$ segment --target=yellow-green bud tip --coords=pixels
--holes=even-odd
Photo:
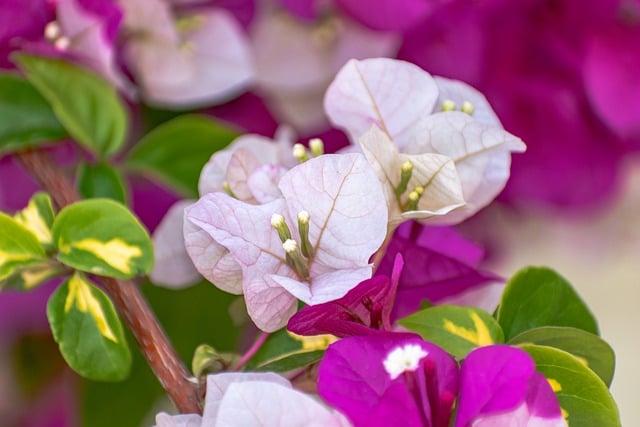
[[[306,148],[301,144],[298,143],[294,144],[293,149],[292,148],[293,155],[297,160],[302,161],[306,160],[308,157],[306,150]]]
[[[418,186],[412,191],[418,194],[418,196],[422,196],[422,195],[424,192],[424,187],[420,186]]]
[[[420,194],[414,190],[409,193],[408,198],[410,202],[417,202],[420,197]]]
[[[401,166],[401,168],[402,172],[407,173],[412,171],[413,167],[413,165],[411,161],[407,160]]]
[[[472,115],[475,110],[475,108],[472,103],[468,101],[464,101],[461,107],[461,111],[469,115]]]
[[[317,157],[323,154],[324,154],[324,144],[322,140],[318,138],[314,138],[309,141],[309,148],[311,152],[314,157]]]
[[[441,108],[442,111],[453,111],[455,110],[457,106],[455,102],[449,99],[443,101]]]

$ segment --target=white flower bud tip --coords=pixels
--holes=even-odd
[[[271,220],[271,225],[275,228],[282,227],[285,223],[285,218],[280,214],[276,213],[272,215]]]
[[[306,211],[303,210],[298,213],[297,218],[299,222],[304,224],[308,224],[310,220],[310,214]]]
[[[324,144],[322,140],[318,138],[314,138],[309,141],[309,148],[314,157],[317,157],[323,154],[324,154]]]
[[[292,239],[287,239],[282,245],[286,253],[295,253],[298,249],[298,245],[296,241]]]
[[[410,371],[414,371],[418,369],[421,360],[428,355],[428,352],[423,349],[420,345],[414,344],[408,344],[404,346],[396,348],[389,353],[383,363],[386,370],[392,380],[396,378],[405,372]]]
[[[55,40],[54,45],[56,48],[63,51],[68,49],[71,43],[70,39],[66,37],[60,37]]]
[[[57,21],[53,21],[48,23],[45,27],[44,32],[45,38],[50,41],[55,41],[61,34],[61,30],[60,26]]]

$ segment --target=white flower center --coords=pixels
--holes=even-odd
[[[414,371],[418,369],[419,363],[428,353],[420,345],[414,344],[407,344],[407,345],[393,349],[387,356],[383,363],[386,371],[390,376],[392,380],[395,379],[403,373],[409,371]]]

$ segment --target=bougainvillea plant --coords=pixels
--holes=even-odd
[[[553,270],[528,266],[506,280],[482,267],[482,249],[452,228],[491,203],[508,183],[512,157],[526,150],[525,141],[505,130],[484,95],[464,82],[433,76],[410,62],[385,58],[358,59],[371,39],[384,51],[395,43],[393,34],[374,31],[405,31],[433,12],[423,1],[403,1],[413,14],[393,14],[384,22],[352,1],[335,1],[339,14],[325,19],[308,38],[325,46],[317,74],[290,79],[261,52],[255,68],[241,18],[244,8],[212,6],[206,2],[129,0],[101,8],[101,2],[60,0],[30,29],[17,23],[9,60],[16,69],[0,73],[0,109],[10,120],[0,119],[0,155],[13,157],[42,187],[20,210],[0,213],[0,290],[29,292],[52,286],[45,313],[62,358],[74,372],[89,380],[118,382],[135,375],[139,349],[172,403],[144,409],[157,426],[312,426],[545,427],[620,426],[619,412],[608,388],[613,378],[614,352],[600,336],[595,318],[571,285]],[[349,143],[336,150],[320,138],[300,140],[286,122],[272,138],[239,131],[206,115],[173,113],[169,119],[142,104],[183,109],[224,103],[256,79],[286,114],[322,97],[323,120],[344,132]],[[176,295],[202,281],[222,291],[163,307],[175,319],[189,319],[191,307],[202,305],[228,319],[226,327],[204,322],[193,326],[199,345],[177,353],[140,289],[152,285],[173,288]],[[307,31],[295,19],[315,19],[311,2],[279,2],[292,18],[264,5],[257,33],[277,39]],[[146,220],[145,211],[168,211],[159,223]],[[137,187],[151,184],[161,186],[133,199]],[[211,43],[222,46],[213,56],[204,48]],[[223,345],[223,336],[233,336],[237,347]]]

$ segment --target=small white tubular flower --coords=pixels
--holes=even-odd
[[[415,344],[407,344],[407,345],[393,349],[387,356],[383,363],[385,368],[391,379],[394,380],[403,373],[409,371],[414,371],[418,369],[419,363],[422,359],[428,355],[428,352],[419,345]]]

